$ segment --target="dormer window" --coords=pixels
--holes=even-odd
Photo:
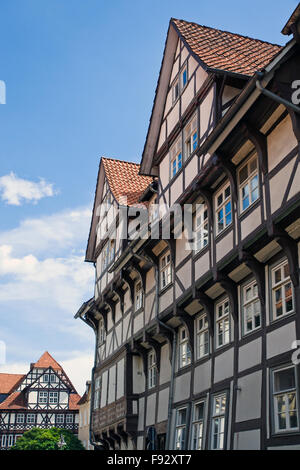
[[[187,83],[188,78],[187,71],[187,66],[185,66],[181,73],[181,85],[182,89],[185,88],[185,87]]]
[[[195,115],[186,126],[184,130],[184,145],[185,157],[186,159],[196,150],[198,143],[197,120],[197,116]]]
[[[171,171],[171,178],[175,176],[177,173],[182,167],[183,162],[182,153],[182,141],[179,137],[172,147],[170,151]]]

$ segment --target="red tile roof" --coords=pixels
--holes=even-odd
[[[19,383],[26,376],[24,375],[18,374],[14,374],[0,373],[0,393],[3,394],[7,394],[11,392],[16,388]]]
[[[69,397],[69,410],[75,410],[79,409],[79,402],[81,398],[77,393],[71,393]]]
[[[47,350],[34,365],[33,363],[33,367],[38,368],[47,368],[51,366],[53,370],[62,370],[62,368],[48,352]]]
[[[0,409],[26,409],[26,406],[24,394],[21,392],[12,392],[0,405]]]
[[[109,186],[112,193],[119,204],[131,206],[139,204],[139,198],[153,180],[153,177],[139,175],[140,164],[128,162],[110,158],[102,157],[102,161]],[[126,196],[127,198],[127,203],[123,201]]]
[[[265,67],[283,47],[263,41],[209,27],[186,21],[177,19],[172,19],[171,21],[183,39],[192,50],[209,69],[214,69],[236,73],[244,75],[251,76],[257,71]]]

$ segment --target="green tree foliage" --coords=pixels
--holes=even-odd
[[[34,428],[29,431],[25,432],[17,441],[15,445],[10,449],[15,450],[59,450],[58,444],[62,435],[66,444],[62,448],[62,450],[85,450],[81,442],[74,434],[69,431],[64,429],[60,429],[53,427],[54,428],[44,429]]]

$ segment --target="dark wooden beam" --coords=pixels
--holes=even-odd
[[[178,307],[176,309],[176,314],[184,324],[184,325],[187,329],[189,338],[190,349],[193,356],[194,356],[194,319],[184,310]]]
[[[156,358],[156,365],[158,373],[160,372],[160,364],[161,348],[161,344],[146,332],[144,332],[145,341],[152,347],[155,352]]]
[[[194,298],[198,300],[199,302],[203,307],[207,316],[208,321],[208,325],[210,332],[211,336],[214,336],[214,303],[212,299],[206,294],[199,289],[195,290]]]
[[[220,271],[217,270],[214,274],[214,278],[215,282],[219,282],[221,286],[225,291],[230,301],[231,313],[235,321],[238,322],[238,304],[237,287],[236,283],[225,274]]]
[[[298,245],[296,241],[281,227],[277,224],[271,223],[268,228],[268,232],[269,236],[273,239],[280,245],[284,252],[288,260],[291,281],[295,287],[299,287],[299,270],[298,249]]]
[[[267,139],[265,135],[253,126],[248,122],[243,122],[241,127],[245,134],[248,139],[252,142],[255,147],[258,157],[261,169],[263,174],[267,174],[268,170],[268,158],[267,143]]]
[[[239,260],[244,263],[252,272],[257,282],[258,290],[258,295],[261,303],[264,307],[266,302],[265,287],[265,269],[263,263],[259,262],[254,256],[245,250],[241,250],[239,253]]]

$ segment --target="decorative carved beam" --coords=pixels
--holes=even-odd
[[[252,125],[245,121],[241,126],[246,136],[254,145],[258,155],[260,166],[264,175],[268,173],[268,158],[267,143],[267,139],[265,135],[257,129],[255,129]]]
[[[174,336],[167,327],[165,327],[163,323],[161,323],[157,322],[157,332],[166,338],[167,341],[169,345],[169,359],[171,363],[172,361],[173,341],[173,336]]]
[[[236,322],[238,321],[238,300],[236,283],[232,280],[226,275],[219,271],[216,271],[214,275],[214,279],[215,281],[220,283],[221,287],[222,286],[229,298],[230,303],[231,307],[231,312],[233,317]]]
[[[134,353],[134,351],[137,351],[138,355],[142,358],[143,364],[143,370],[145,375],[145,379],[147,377],[148,361],[148,356],[147,349],[146,349],[139,343],[135,340],[132,340],[131,343],[131,352]]]
[[[128,272],[124,269],[122,271],[122,277],[126,283],[127,283],[129,287],[131,300],[132,304],[134,304],[134,283],[133,279],[129,276]]]
[[[99,307],[101,308],[98,308],[99,313],[102,315],[104,323],[105,330],[107,331],[107,312],[105,308],[103,307]]]
[[[102,439],[108,443],[113,449],[114,451],[115,449],[115,444],[114,440],[107,435],[107,432],[102,432]]]
[[[143,251],[146,255],[151,261],[154,265],[158,266],[159,264],[159,259],[153,252],[149,245],[144,247],[143,246]]]
[[[265,272],[264,265],[260,262],[252,255],[245,250],[241,250],[239,254],[239,260],[245,264],[252,272],[257,282],[258,290],[258,295],[261,303],[264,307],[266,302],[265,289]]]
[[[196,288],[194,298],[197,299],[204,309],[208,319],[208,324],[211,336],[214,336],[214,303],[212,299],[206,294],[200,290]]]
[[[176,315],[181,319],[188,331],[189,338],[189,342],[192,355],[194,355],[194,321],[192,317],[182,309],[177,307],[176,311]]]
[[[120,449],[121,440],[120,436],[115,432],[115,430],[110,428],[109,431],[109,437],[115,441],[116,441]]]
[[[233,200],[237,203],[238,197],[237,187],[236,174],[236,166],[224,155],[219,151],[218,150],[217,157],[218,157],[217,164],[226,174],[230,182]]]
[[[105,301],[108,306],[109,306],[111,310],[113,323],[115,323],[115,313],[116,303],[118,303],[111,298],[106,298]]]
[[[127,448],[128,442],[128,435],[125,431],[122,424],[120,425],[121,424],[117,425],[117,432],[121,439],[122,439],[126,446]]]
[[[272,223],[268,228],[268,232],[269,236],[273,238],[282,248],[288,260],[290,275],[291,280],[295,288],[299,286],[299,272],[298,249],[297,242],[283,229],[279,225]]]
[[[143,289],[145,293],[146,287],[146,277],[147,271],[144,267],[140,267],[139,263],[136,259],[132,259],[131,262],[133,268],[139,275],[142,282]]]
[[[150,334],[146,332],[144,333],[145,341],[154,349],[156,357],[156,365],[158,373],[160,372],[160,358],[161,348],[161,344],[152,337],[149,335]]]
[[[213,209],[213,193],[209,189],[201,187],[202,186],[198,184],[200,183],[195,183],[193,186],[192,191],[195,193],[200,195],[204,200],[207,206],[209,219],[210,223],[214,224]]]
[[[121,286],[117,286],[113,288],[112,292],[118,296],[119,298],[122,314],[124,313],[124,298],[125,294],[124,291]]]

